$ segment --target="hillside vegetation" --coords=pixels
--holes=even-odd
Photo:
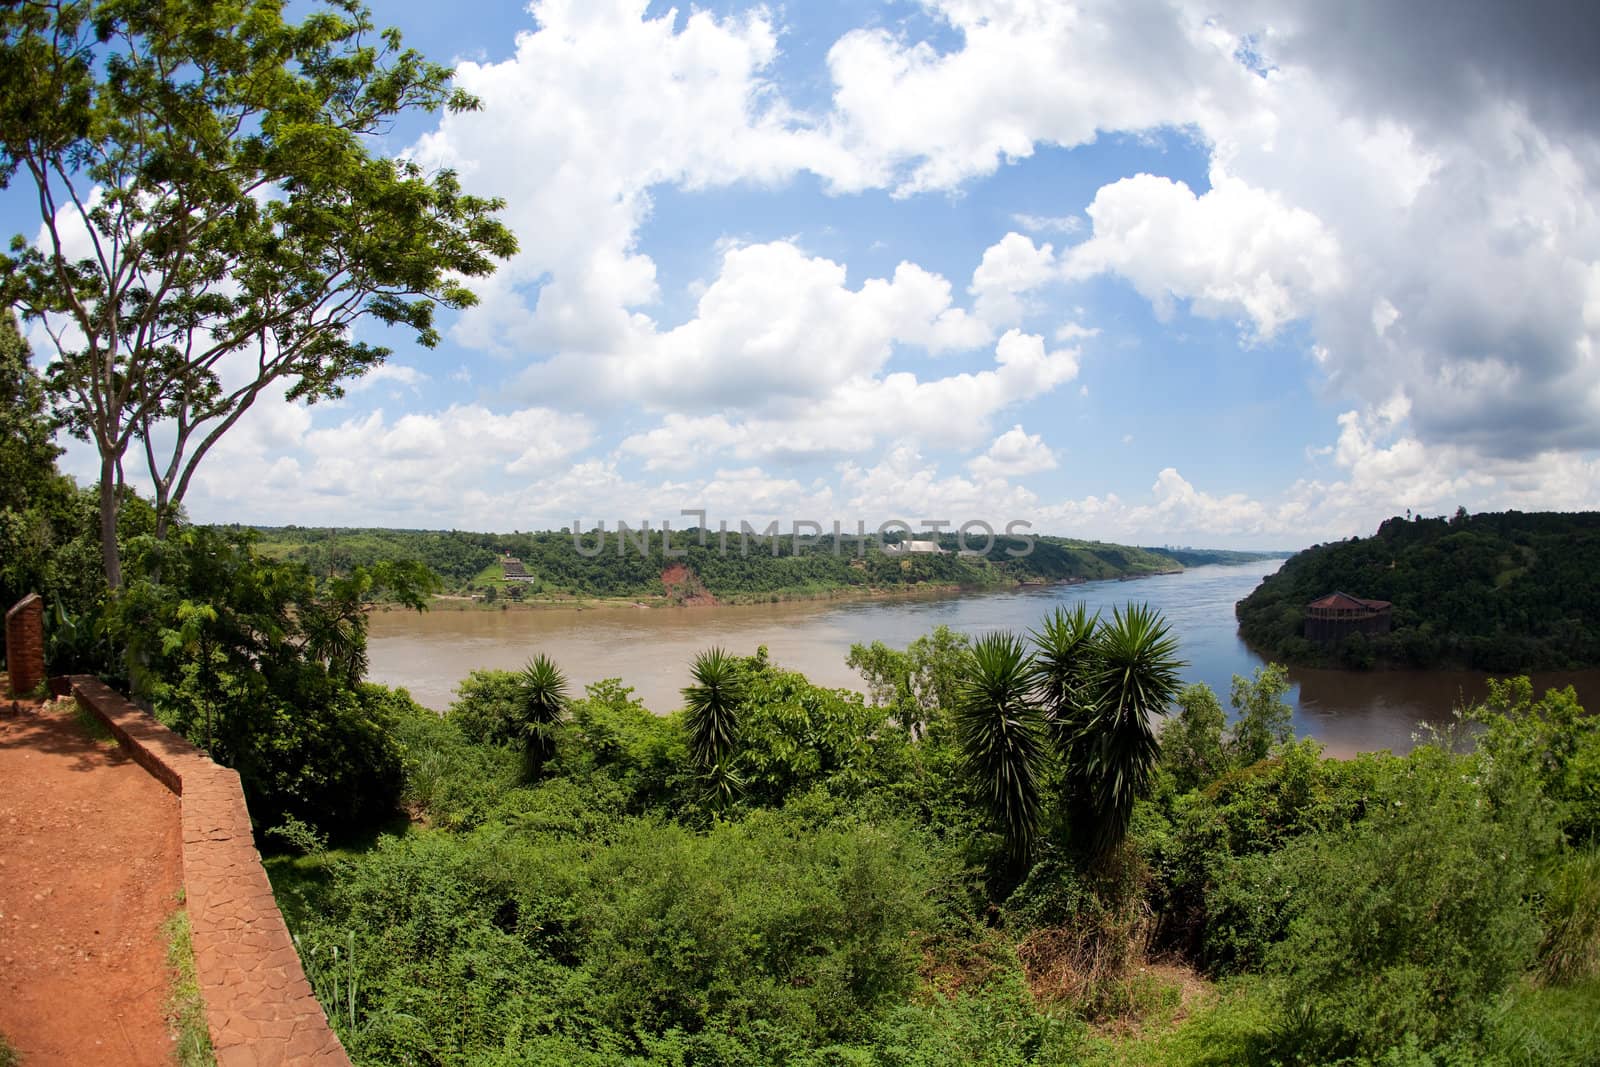
[[[1459,666],[1506,672],[1600,665],[1600,624],[1596,623],[1595,605],[1600,597],[1600,513],[1522,513],[1513,511],[1469,516],[1459,511],[1453,519],[1390,519],[1371,537],[1316,546],[1295,555],[1237,606],[1242,637],[1270,657],[1305,665],[1428,667]],[[1375,637],[1351,636],[1336,647],[1324,647],[1304,639],[1304,608],[1309,601],[1334,591],[1393,602],[1393,632]]]
[[[971,588],[997,587],[1027,582],[1106,579],[1154,574],[1180,569],[1174,558],[1153,550],[1093,541],[1039,537],[1026,557],[1007,554],[1027,547],[1021,539],[999,537],[985,556],[959,555],[955,536],[942,538],[943,554],[888,555],[869,537],[864,554],[853,535],[837,544],[828,535],[796,552],[792,537],[749,537],[742,551],[738,532],[729,533],[724,550],[715,531],[708,531],[703,546],[696,531],[674,532],[673,549],[687,552],[682,558],[665,556],[658,533],[652,535],[646,555],[630,540],[621,551],[615,533],[609,534],[597,555],[584,555],[565,532],[506,534],[378,529],[321,529],[294,527],[260,528],[260,551],[306,565],[312,572],[327,575],[384,562],[419,561],[441,576],[451,592],[496,592],[496,596],[670,599],[685,592],[677,582],[671,590],[662,582],[662,572],[681,563],[695,576],[692,592],[706,592],[723,602],[936,586]],[[522,559],[531,582],[506,583],[499,561],[503,553]],[[592,552],[599,542],[592,533],[581,538],[585,549]]]

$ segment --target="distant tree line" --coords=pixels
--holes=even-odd
[[[933,585],[979,588],[1031,581],[1093,580],[1161,573],[1178,567],[1171,557],[1131,546],[1049,537],[1035,537],[1030,553],[1024,540],[999,536],[983,555],[961,554],[955,536],[940,537],[943,553],[885,554],[869,534],[865,550],[852,534],[836,544],[831,534],[796,549],[793,537],[729,534],[724,549],[716,531],[707,531],[703,545],[697,531],[677,531],[672,538],[673,557],[666,556],[658,532],[653,532],[644,554],[631,539],[621,549],[614,530],[601,542],[592,531],[581,536],[582,553],[568,532],[504,533],[293,527],[260,528],[262,551],[306,565],[312,572],[328,576],[386,561],[414,560],[425,564],[458,592],[474,585],[492,589],[501,580],[497,562],[504,553],[522,560],[536,593],[586,597],[645,598],[665,595],[661,572],[674,565],[685,565],[714,597],[735,600],[856,589],[889,589]],[[968,542],[981,549],[981,538]]]

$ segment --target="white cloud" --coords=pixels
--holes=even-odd
[[[1032,232],[1047,232],[1068,235],[1081,231],[1084,225],[1083,217],[1077,215],[1045,216],[1023,213],[1016,213],[1011,216],[1013,222],[1023,229]]]
[[[414,367],[386,362],[377,366],[361,377],[345,384],[346,393],[360,393],[368,391],[381,384],[389,383],[414,393],[420,385],[430,380],[429,376]]]
[[[993,326],[1002,327],[1020,322],[1029,309],[1023,298],[1055,277],[1055,259],[1051,245],[1036,246],[1028,237],[1012,232],[987,249],[974,273],[968,292],[974,296],[974,312],[979,319]]]
[[[1002,162],[1029,157],[1039,143],[1073,146],[1091,143],[1102,130],[1140,130],[1204,123],[1219,109],[1250,90],[1249,75],[1232,57],[1234,42],[1209,27],[1205,12],[1187,13],[1177,8],[1047,2],[978,3],[973,0],[930,0],[925,6],[962,36],[962,47],[942,54],[925,41],[911,41],[882,30],[857,30],[843,36],[829,52],[829,66],[835,85],[832,135],[859,161],[859,176],[831,175],[842,188],[890,184],[899,195],[952,187],[995,170]]]
[[[1284,324],[1305,314],[1314,298],[1331,295],[1340,288],[1343,273],[1337,240],[1313,214],[1285,204],[1281,198],[1213,169],[1210,189],[1197,197],[1184,183],[1143,173],[1101,188],[1086,211],[1093,223],[1093,237],[1069,251],[1064,268],[1068,278],[1082,278],[1108,271],[1124,275],[1165,319],[1173,313],[1174,298],[1191,300],[1194,312],[1210,317],[1239,316],[1249,319],[1257,336],[1269,338]]]
[[[628,311],[658,298],[655,264],[636,247],[636,230],[650,212],[649,187],[670,182],[693,190],[743,181],[775,183],[802,168],[849,164],[826,139],[803,128],[764,79],[777,53],[776,31],[763,11],[722,19],[700,10],[680,19],[675,10],[647,19],[645,0],[536,0],[529,8],[539,28],[519,35],[515,56],[498,63],[461,63],[455,82],[482,100],[482,110],[447,116],[412,152],[426,163],[456,167],[475,193],[506,197],[506,220],[518,235],[523,250],[482,289],[483,304],[462,316],[454,336],[472,346],[510,353],[545,350],[602,351],[625,344],[637,327]],[[521,287],[540,283],[537,303],[529,308]]]
[[[977,478],[988,480],[1016,477],[1054,469],[1058,463],[1053,451],[1038,434],[1028,434],[1019,423],[996,438],[985,453],[969,461],[967,466]]]
[[[1077,376],[1077,352],[1071,349],[1047,350],[1041,337],[1010,330],[997,341],[993,368],[923,381],[910,372],[893,372],[878,378],[858,376],[841,381],[811,403],[770,407],[765,413],[742,417],[720,413],[698,417],[670,412],[656,428],[624,438],[619,451],[643,459],[649,470],[686,469],[721,451],[758,459],[785,461],[800,457],[862,455],[889,441],[935,441],[955,447],[971,447],[988,437],[993,417],[1020,401],[1043,395]]]
[[[657,408],[759,407],[826,396],[846,382],[878,374],[899,344],[919,345],[933,352],[979,346],[991,336],[987,327],[951,304],[951,284],[911,263],[900,263],[891,279],[871,278],[851,290],[843,264],[808,255],[788,241],[727,248],[717,278],[703,291],[692,320],[662,333],[643,323],[626,345],[596,353],[566,352],[528,369],[521,382],[530,395],[566,397],[586,402],[632,400]]]

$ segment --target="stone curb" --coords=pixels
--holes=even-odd
[[[98,716],[139,764],[181,799],[183,878],[197,973],[218,1067],[274,1067],[299,1064],[348,1065],[350,1060],[313,994],[256,849],[238,773],[218,765],[197,748],[93,676],[74,675],[68,679],[77,704]]]

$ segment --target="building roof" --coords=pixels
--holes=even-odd
[[[895,544],[885,545],[883,549],[887,554],[925,553],[942,554],[944,551],[937,541],[929,540],[906,540]]]
[[[1391,602],[1387,601],[1354,597],[1342,592],[1334,592],[1311,602],[1307,608],[1331,610],[1385,610],[1391,608]]]

